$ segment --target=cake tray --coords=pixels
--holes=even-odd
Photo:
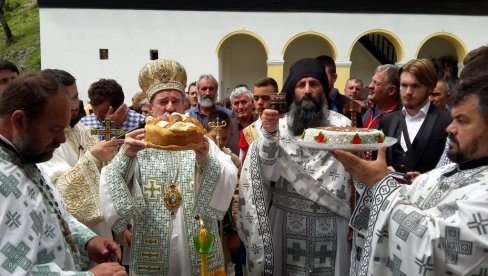
[[[297,145],[305,147],[310,148],[329,151],[340,149],[340,150],[355,151],[367,151],[374,150],[374,151],[378,150],[382,147],[387,147],[391,146],[397,142],[397,139],[392,137],[387,137],[383,143],[367,144],[332,144],[322,143],[310,142],[306,142],[302,140],[296,140]]]

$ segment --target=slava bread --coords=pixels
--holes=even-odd
[[[173,113],[170,115],[165,115],[161,118],[150,118],[146,120],[145,133],[145,140],[148,146],[154,148],[165,150],[190,150],[199,148],[203,145],[204,129],[201,123],[187,114],[183,115],[178,113]]]

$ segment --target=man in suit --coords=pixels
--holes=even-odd
[[[335,61],[329,56],[325,55],[322,55],[315,58],[320,61],[324,69],[327,76],[329,82],[329,86],[325,88],[327,96],[327,102],[329,110],[332,110],[341,114],[345,115],[350,118],[352,114],[345,114],[343,111],[345,106],[350,100],[349,98],[339,92],[334,86],[337,79],[336,66]],[[361,116],[357,115],[356,126],[361,128],[362,124]]]
[[[429,102],[429,95],[435,87],[437,82],[437,78],[434,66],[429,60],[423,59],[418,59],[407,62],[400,71],[400,95],[403,109],[387,114],[380,120],[380,126],[386,135],[398,138],[398,142],[387,150],[387,164],[397,171],[410,174],[412,176],[432,170],[436,165],[443,151],[447,135],[445,130],[451,121],[451,115],[445,110],[439,109]]]

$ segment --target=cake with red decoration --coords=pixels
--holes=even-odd
[[[310,128],[305,130],[302,136],[302,140],[309,143],[328,144],[374,144],[383,143],[385,139],[385,136],[382,131],[376,129],[372,129],[351,127],[344,127],[330,126],[328,127],[322,127]]]

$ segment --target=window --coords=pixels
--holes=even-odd
[[[101,60],[105,60],[108,59],[108,49],[99,49],[99,57]]]
[[[158,59],[158,50],[150,50],[150,60],[154,60]]]

